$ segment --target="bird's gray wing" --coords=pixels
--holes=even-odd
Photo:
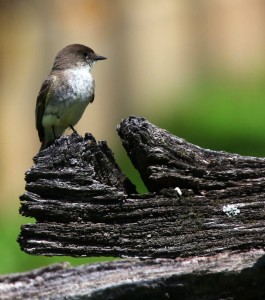
[[[48,76],[43,83],[39,92],[36,103],[35,114],[36,129],[37,129],[40,141],[43,141],[44,137],[44,129],[42,125],[42,121],[45,109],[49,100],[49,97],[48,97],[51,86],[53,82],[53,78],[49,76]]]

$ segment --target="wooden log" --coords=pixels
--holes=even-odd
[[[131,117],[121,122],[118,131],[129,156],[151,192],[144,195],[136,194],[134,185],[123,175],[106,143],[102,142],[97,143],[90,134],[83,139],[76,134],[59,138],[56,144],[38,154],[34,159],[35,165],[26,175],[26,192],[21,197],[21,207],[20,211],[23,215],[33,217],[37,220],[36,224],[23,225],[18,240],[22,250],[28,253],[40,255],[105,256],[159,257],[166,258],[212,255],[230,250],[264,249],[265,231],[265,212],[264,208],[265,190],[264,170],[265,162],[264,158],[244,157],[239,155],[207,150],[191,144],[155,126],[142,118]]]
[[[0,276],[0,296],[1,300],[18,299],[89,299],[93,300],[114,299],[164,300],[169,299],[187,300],[196,299],[216,299],[229,300],[233,299],[248,300],[265,299],[264,282],[265,278],[264,265],[264,250],[256,250],[245,253],[223,253],[213,257],[197,257],[186,259],[153,259],[141,260],[137,259],[70,267],[66,263],[58,264],[24,273]]]
[[[242,156],[221,151],[214,151],[201,148],[171,134],[167,131],[157,127],[143,118],[135,117],[129,117],[121,122],[117,129],[129,157],[142,178],[149,191],[158,192],[166,188],[173,188],[177,187],[185,189],[191,189],[196,194],[201,194],[207,196],[214,196],[218,198],[218,191],[227,196],[236,195],[241,197],[258,194],[262,196],[265,189],[265,159],[256,157]]]

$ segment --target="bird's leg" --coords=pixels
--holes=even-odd
[[[52,128],[55,141],[57,137],[56,138],[55,129],[53,125]]]
[[[53,125],[52,127],[54,138],[54,142],[56,146],[59,146],[59,144],[57,140],[56,134],[55,133],[55,129]]]
[[[69,125],[69,126],[72,130],[74,133],[78,133],[77,132],[72,125]]]

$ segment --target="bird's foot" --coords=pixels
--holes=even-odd
[[[72,125],[68,126],[71,128],[74,133],[78,133],[77,132]]]

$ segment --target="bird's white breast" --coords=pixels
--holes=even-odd
[[[69,86],[71,86],[71,93],[75,94],[73,98],[78,98],[79,101],[87,101],[89,102],[88,98],[94,93],[94,80],[91,74],[91,69],[90,65],[85,67],[81,67],[74,69],[67,70],[67,76],[66,76]]]

